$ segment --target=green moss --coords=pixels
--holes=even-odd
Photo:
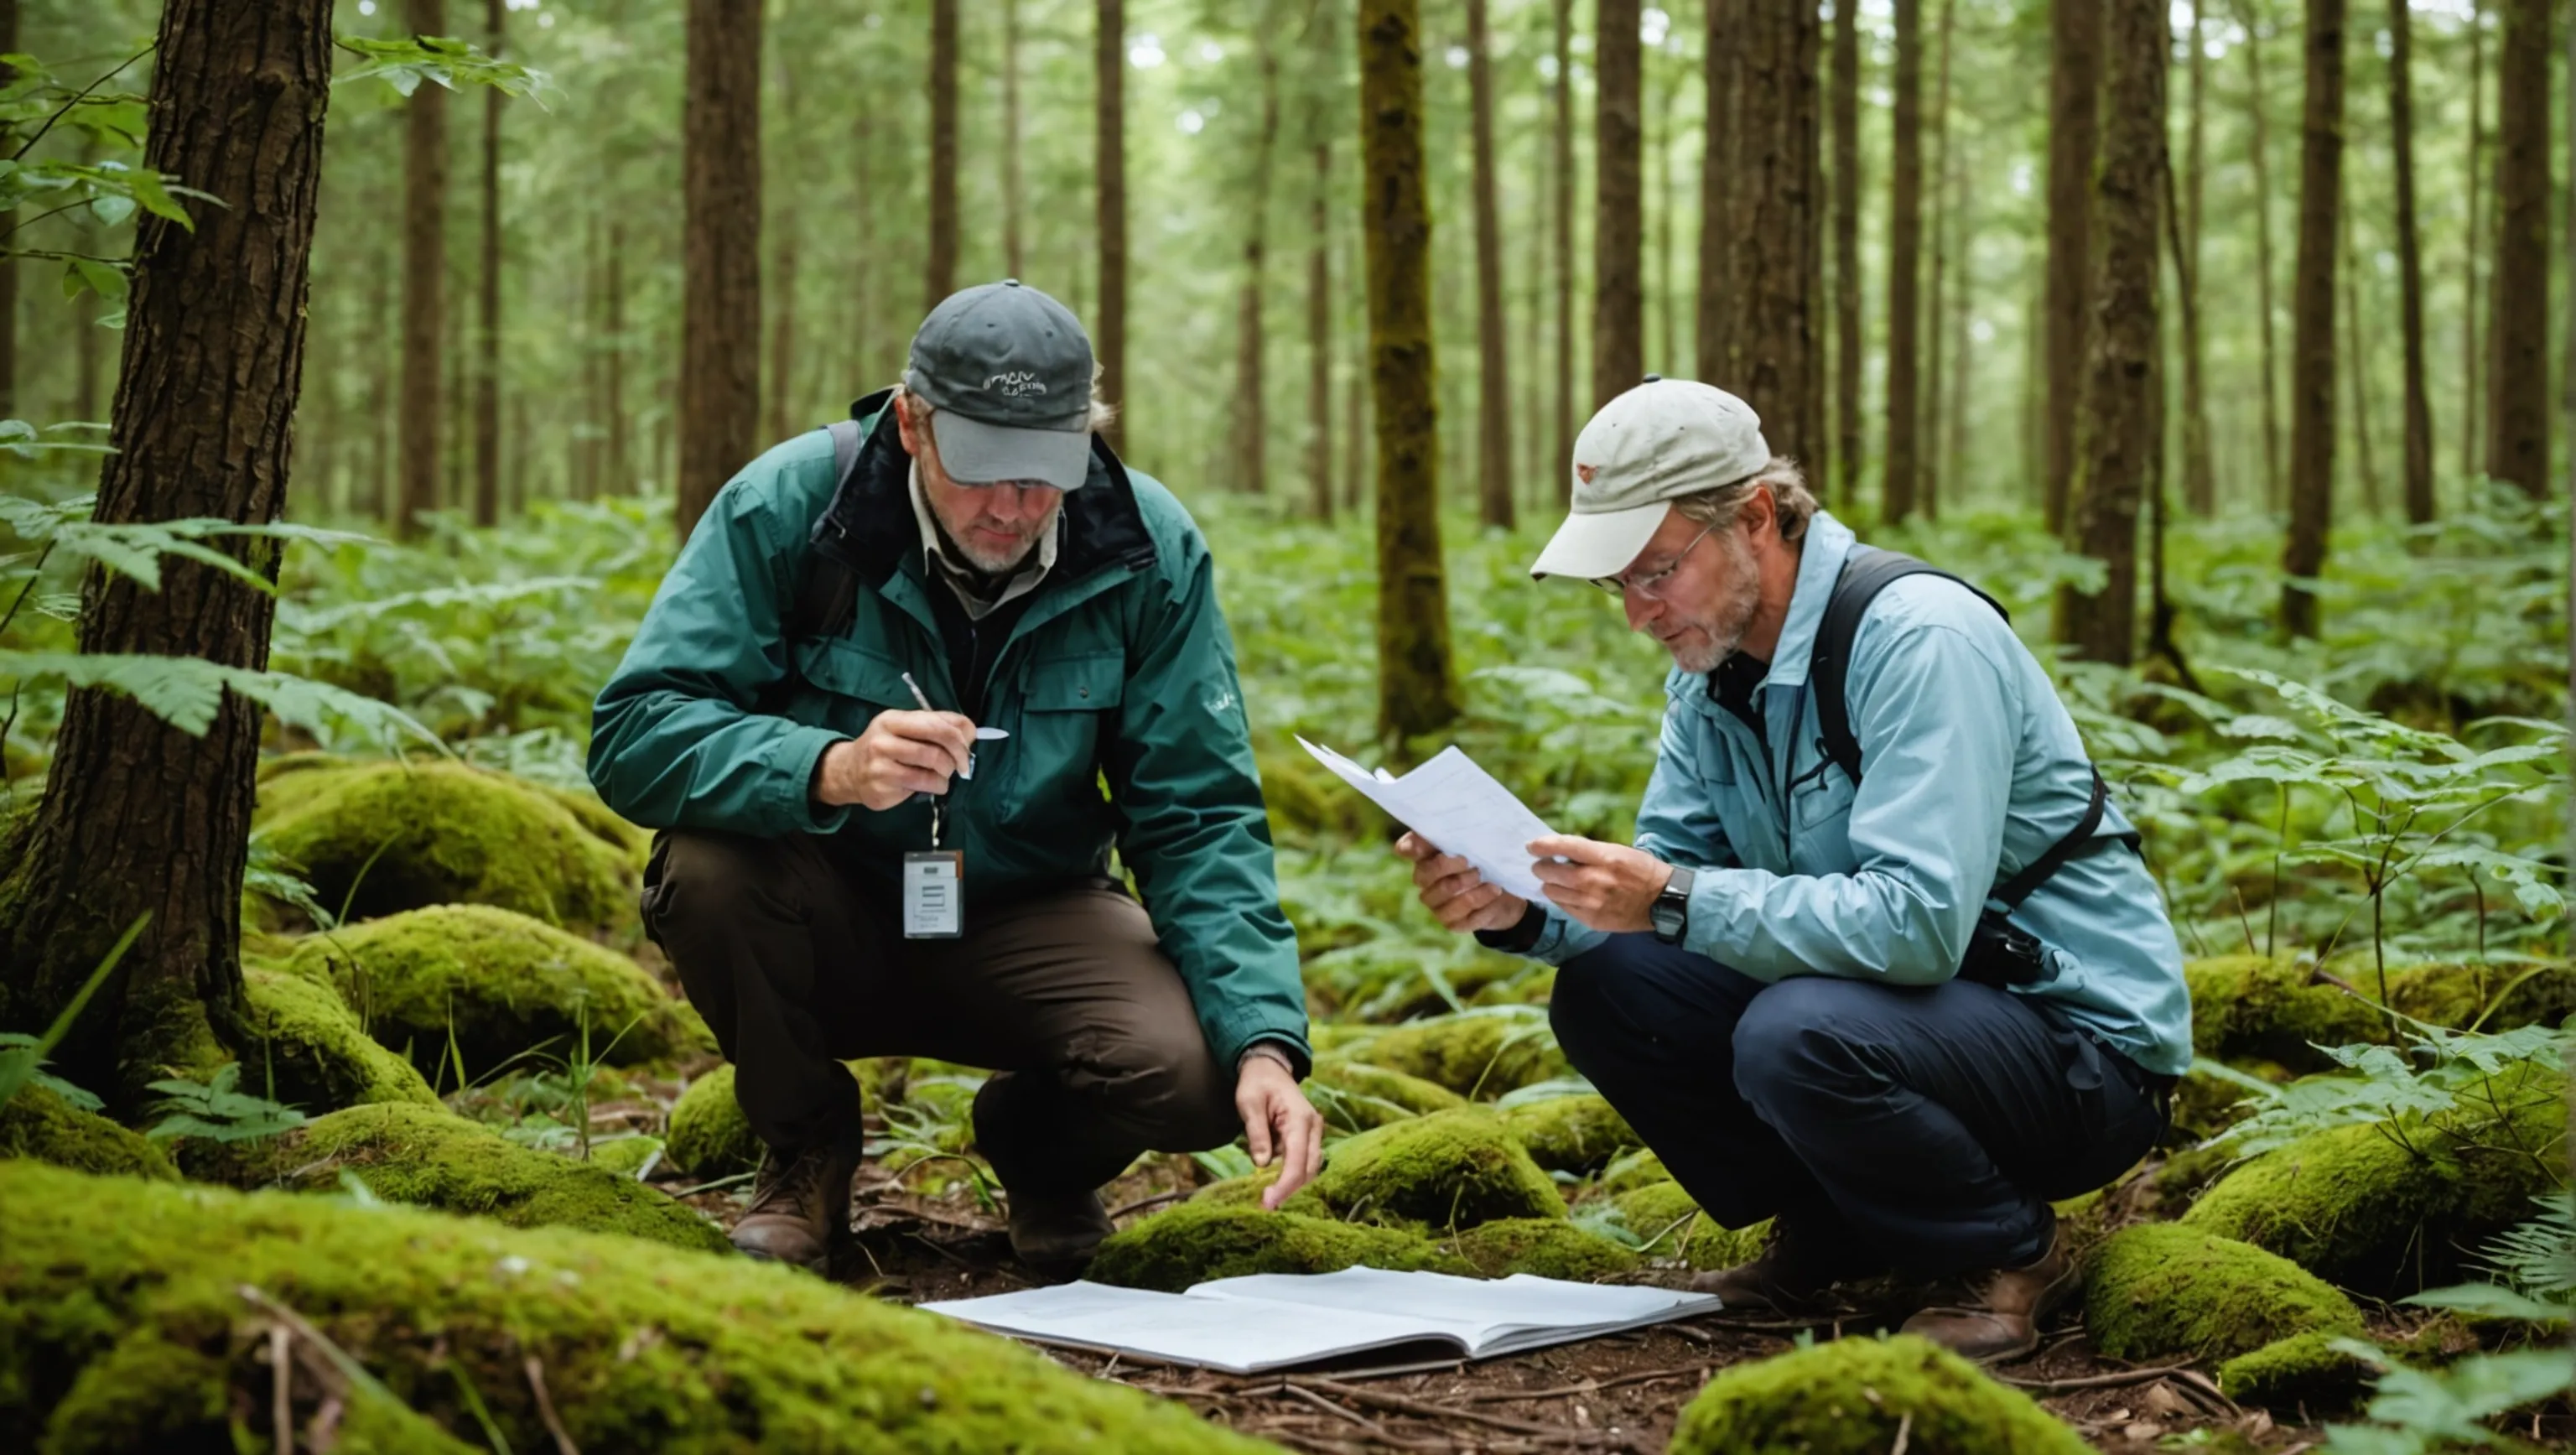
[[[1581,1229],[1561,1218],[1514,1218],[1488,1222],[1460,1234],[1453,1243],[1459,1255],[1487,1278],[1520,1274],[1590,1283],[1634,1272],[1640,1261],[1638,1254],[1608,1239]]]
[[[722,1231],[667,1196],[609,1168],[524,1146],[441,1108],[399,1104],[356,1107],[330,1114],[270,1142],[232,1149],[218,1167],[222,1180],[241,1186],[276,1185],[292,1190],[338,1190],[345,1170],[381,1200],[491,1218],[514,1227],[554,1226],[623,1234],[690,1250],[721,1251],[728,1246]]]
[[[1986,1377],[1973,1364],[1917,1336],[1849,1338],[1726,1369],[1711,1379],[1680,1417],[1670,1448],[1671,1455],[1883,1455],[1898,1444],[1902,1428],[1908,1449],[1942,1455],[2090,1455],[2083,1440],[2024,1394]]]
[[[1650,1150],[1640,1149],[1617,1156],[1604,1169],[1597,1183],[1603,1192],[1615,1195],[1673,1180],[1658,1156]]]
[[[2390,1002],[2400,1013],[2437,1025],[2462,1029],[2474,1024],[2491,1033],[2534,1024],[2557,1025],[2576,1012],[2576,968],[2562,962],[2535,964],[2434,964],[2411,967],[2390,975]]]
[[[1635,1132],[1605,1098],[1589,1094],[1542,1099],[1503,1111],[1504,1126],[1543,1170],[1585,1174],[1598,1170],[1618,1154],[1643,1145]]]
[[[0,1158],[28,1158],[87,1173],[173,1179],[178,1175],[158,1146],[108,1118],[76,1108],[42,1084],[27,1084],[0,1111]]]
[[[2407,1291],[2447,1280],[2458,1267],[2460,1252],[2528,1216],[2531,1198],[2558,1186],[2566,1175],[2564,1078],[2527,1066],[2504,1074],[2461,1096],[2462,1106],[2501,1108],[2387,1125],[2353,1125],[2317,1133],[2252,1159],[2222,1177],[2179,1219],[2184,1225],[2269,1249],[2336,1283],[2376,1293]]]
[[[663,1151],[664,1144],[661,1139],[638,1135],[592,1141],[589,1158],[593,1165],[624,1177],[635,1177]]]
[[[382,1045],[408,1048],[416,1066],[433,1075],[446,1056],[451,1033],[470,1073],[479,1074],[522,1052],[542,1047],[548,1055],[570,1056],[579,1050],[585,1015],[592,1052],[611,1064],[628,1065],[714,1050],[714,1040],[696,1013],[625,956],[519,913],[489,906],[459,904],[409,911],[302,940],[288,966],[293,972],[334,985]]]
[[[421,1414],[452,1433],[480,1433],[464,1392],[469,1386],[513,1449],[552,1449],[526,1370],[533,1357],[567,1434],[580,1449],[698,1455],[765,1450],[1247,1452],[1260,1447],[1197,1421],[1182,1406],[1064,1372],[1038,1354],[940,1318],[874,1301],[792,1270],[555,1229],[521,1230],[405,1209],[361,1209],[320,1199],[89,1179],[29,1163],[0,1166],[0,1429],[37,1429],[90,1369],[144,1336],[198,1357],[121,1358],[135,1372],[126,1395],[136,1405],[199,1413],[165,1420],[158,1449],[236,1449],[233,1409],[246,1424],[241,1444],[264,1449],[270,1374],[240,1334],[261,1324],[238,1290],[247,1284],[311,1322]]]
[[[1769,1219],[1738,1229],[1728,1229],[1705,1215],[1689,1226],[1683,1248],[1683,1260],[1691,1268],[1704,1270],[1726,1268],[1752,1261],[1764,1250],[1772,1225]]]
[[[735,1067],[726,1063],[692,1082],[673,1105],[668,1122],[664,1158],[673,1168],[692,1176],[709,1179],[755,1170],[763,1149],[740,1108],[734,1093]]]
[[[335,908],[347,899],[351,919],[373,918],[437,904],[477,903],[515,910],[561,927],[584,930],[622,926],[632,921],[641,869],[625,837],[603,837],[553,794],[505,775],[450,762],[315,766],[272,776],[263,784],[258,822],[275,851],[311,882],[321,903]]]
[[[2198,1070],[2187,1072],[2177,1083],[2171,1103],[2173,1131],[2195,1143],[2208,1139],[2244,1116],[2243,1103],[2253,1094],[2231,1081]],[[2292,1081],[2292,1074],[2278,1063],[2250,1058],[2239,1058],[2228,1062],[2231,1067],[2277,1085]]]
[[[1679,1254],[1695,1225],[1703,1219],[1699,1205],[1676,1183],[1668,1180],[1643,1186],[1617,1196],[1613,1201],[1622,1227],[1645,1242],[1644,1251],[1653,1256],[1674,1256]]]
[[[274,1077],[275,1099],[315,1112],[362,1104],[405,1102],[435,1106],[437,1098],[419,1072],[407,1060],[368,1037],[335,989],[293,974],[252,969],[244,972],[252,1029],[264,1042],[257,1058],[244,1057],[243,1085],[265,1089]]]
[[[1465,1273],[1470,1267],[1425,1238],[1406,1230],[1353,1225],[1301,1214],[1192,1202],[1160,1212],[1110,1236],[1101,1246],[1084,1276],[1092,1281],[1175,1293],[1207,1280],[1261,1273],[1326,1273],[1356,1266]]]
[[[2230,1061],[2253,1057],[2303,1072],[2325,1069],[2332,1064],[2315,1048],[2385,1038],[2385,1017],[2339,987],[2315,980],[2311,966],[2253,955],[2235,955],[2191,962],[2184,967],[2192,1002],[2194,1047],[2198,1053]]]
[[[2363,1361],[2330,1347],[2336,1332],[2312,1331],[2287,1337],[2222,1362],[2216,1371],[2220,1390],[2228,1398],[2242,1404],[2305,1409],[2312,1415],[2349,1408],[2367,1388],[2372,1371]]]
[[[1308,1097],[1332,1127],[1344,1131],[1363,1131],[1408,1117],[1465,1105],[1465,1097],[1418,1077],[1343,1057],[1319,1056],[1305,1085]]]
[[[1276,1180],[1280,1167],[1275,1163],[1247,1175],[1219,1180],[1197,1190],[1187,1201],[1192,1205],[1227,1207],[1256,1207],[1262,1195]]]
[[[1462,1229],[1505,1217],[1565,1217],[1564,1203],[1553,1182],[1505,1132],[1498,1116],[1478,1107],[1410,1119],[1348,1138],[1330,1149],[1325,1170],[1287,1205],[1293,1210],[1320,1209],[1345,1219],[1410,1221],[1438,1229]]]
[[[1462,1096],[1489,1100],[1525,1085],[1572,1074],[1543,1020],[1522,1012],[1469,1012],[1398,1024],[1368,1040],[1356,1053],[1367,1062],[1428,1080]]]
[[[2174,1224],[2150,1223],[2133,1226],[2106,1239],[2091,1256],[2086,1293],[2086,1327],[2096,1350],[2110,1357],[2138,1361],[2175,1356],[2223,1360],[2302,1332],[2359,1335],[2363,1329],[2361,1314],[2348,1298],[2299,1266],[2257,1247]]]

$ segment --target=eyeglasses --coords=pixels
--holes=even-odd
[[[1642,597],[1649,600],[1660,600],[1661,583],[1676,572],[1697,545],[1717,528],[1712,524],[1704,529],[1674,555],[1669,563],[1659,569],[1644,575],[1624,580],[1618,576],[1588,578],[1592,584],[1613,595],[1622,596],[1632,588]]]

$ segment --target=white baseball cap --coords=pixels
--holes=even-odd
[[[1672,499],[1736,483],[1762,471],[1772,458],[1755,412],[1738,397],[1702,382],[1650,378],[1613,399],[1596,413],[1579,434],[1573,450],[1571,512],[1531,569],[1532,576],[1608,577],[1627,569],[1666,519]]]

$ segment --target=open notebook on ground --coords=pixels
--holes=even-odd
[[[1419,1344],[1474,1360],[1590,1338],[1718,1310],[1718,1298],[1649,1287],[1605,1286],[1519,1275],[1491,1281],[1433,1273],[1356,1268],[1322,1275],[1253,1275],[1204,1282],[1175,1295],[1084,1282],[919,1306],[1011,1336],[1247,1375],[1358,1353]]]

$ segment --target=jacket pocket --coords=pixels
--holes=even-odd
[[[918,704],[902,680],[905,666],[894,659],[843,639],[823,639],[798,643],[794,649],[797,672],[801,680],[800,691],[788,701],[787,715],[799,721],[855,736],[880,712],[889,708],[913,709]]]
[[[1020,720],[1013,741],[1002,745],[1011,756],[1003,813],[1008,818],[1062,819],[1062,807],[1098,804],[1104,722],[1122,704],[1126,673],[1123,653],[1113,651],[1060,656],[1030,663],[1023,679]]]

